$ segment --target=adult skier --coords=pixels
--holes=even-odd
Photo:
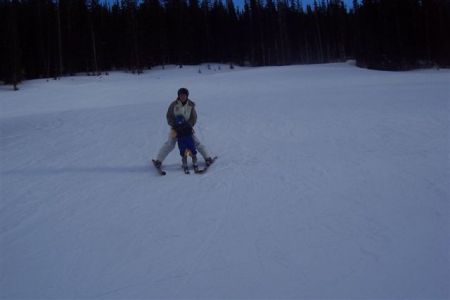
[[[170,104],[166,114],[167,123],[171,128],[167,141],[163,144],[158,153],[156,160],[153,160],[155,167],[160,170],[162,163],[167,156],[175,147],[177,141],[176,134],[176,124],[177,116],[182,116],[186,122],[186,124],[192,128],[195,126],[197,119],[197,114],[194,102],[188,98],[189,94],[188,88],[179,88],[177,95],[178,97]],[[215,161],[208,153],[206,148],[193,133],[192,136],[196,148],[204,158],[207,167]]]

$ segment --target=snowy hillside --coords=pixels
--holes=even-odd
[[[23,83],[17,93],[0,87],[0,197],[0,299],[150,299],[155,298],[256,299],[305,298],[449,299],[450,189],[449,132],[450,70],[427,70],[393,73],[360,69],[348,63],[322,65],[229,69],[226,65],[209,70],[204,66],[156,69],[139,76],[117,73],[102,77],[69,77],[56,81],[36,80]],[[190,98],[196,102],[199,118],[195,129],[198,137],[218,159],[205,175],[182,174],[179,154],[174,150],[163,163],[168,175],[158,177],[149,163],[167,137],[166,110],[181,85],[190,89]]]

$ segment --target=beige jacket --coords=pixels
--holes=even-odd
[[[195,103],[192,101],[188,99],[185,105],[183,105],[179,99],[177,99],[171,103],[168,109],[166,116],[168,124],[173,128],[175,125],[176,120],[176,116],[182,115],[189,125],[193,128],[196,123],[197,119],[197,114],[195,108]]]

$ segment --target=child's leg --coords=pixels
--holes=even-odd
[[[187,156],[183,156],[182,159],[182,164],[183,168],[187,168],[188,167],[187,162]]]

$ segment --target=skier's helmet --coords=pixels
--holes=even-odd
[[[189,96],[189,92],[187,88],[182,87],[182,89],[181,87],[178,91],[178,96],[182,95],[180,94],[186,94],[184,95]]]
[[[181,115],[177,115],[176,118],[176,124],[179,125],[183,125],[181,124],[185,123],[185,118]]]

